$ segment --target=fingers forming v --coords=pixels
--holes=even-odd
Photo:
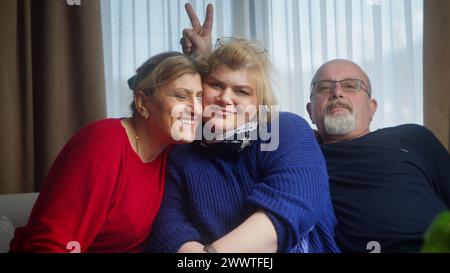
[[[212,4],[208,4],[206,11],[205,21],[204,19],[203,25],[200,24],[200,21],[191,4],[190,3],[186,3],[185,8],[189,18],[194,31],[202,35],[207,35],[205,36],[211,35],[213,22],[213,14],[214,10]]]
[[[202,27],[198,18],[198,17],[195,12],[191,4],[190,3],[186,3],[185,8],[189,18],[192,26],[194,30],[195,31],[200,30]]]

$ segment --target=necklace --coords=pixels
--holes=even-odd
[[[135,132],[135,140],[136,152],[139,157],[139,152],[138,143],[139,137],[137,133],[137,128],[136,123],[134,118],[133,120],[133,124]]]

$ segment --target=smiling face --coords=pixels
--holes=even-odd
[[[157,134],[159,139],[164,139],[168,142],[182,143],[183,142],[192,142],[195,138],[195,130],[200,121],[201,113],[202,86],[200,74],[186,74],[177,78],[171,82],[159,88],[154,96],[148,101],[148,105],[151,112],[148,119],[148,128],[153,131],[153,134]]]
[[[218,66],[205,78],[203,86],[203,91],[204,122],[209,122],[216,133],[220,132],[224,133],[239,127],[250,120],[255,116],[258,103],[258,97],[255,86],[250,80],[248,72],[243,69],[231,70],[224,64]]]
[[[311,102],[306,106],[311,119],[317,127],[319,134],[325,142],[329,141],[334,142],[339,141],[350,140],[362,136],[370,131],[370,123],[377,107],[377,102],[369,97],[370,91],[370,82],[366,74],[357,65],[352,62],[344,60],[334,60],[323,65],[317,72],[314,78],[313,82],[322,81],[339,81],[351,79],[358,79],[363,80],[364,84],[361,88],[366,88],[366,92],[362,89],[357,92],[344,92],[342,85],[337,82],[330,92],[320,92],[314,87],[311,95]]]

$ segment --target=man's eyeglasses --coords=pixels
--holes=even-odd
[[[363,80],[357,79],[345,79],[347,80],[336,81],[328,80],[314,81],[311,86],[311,94],[328,94],[332,93],[338,83],[339,83],[344,93],[354,93],[358,92],[362,90],[366,92],[371,99],[371,91],[367,87]]]

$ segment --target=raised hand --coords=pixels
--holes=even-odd
[[[191,4],[187,3],[185,6],[186,11],[189,17],[192,27],[193,28],[187,28],[183,30],[183,37],[180,41],[182,46],[184,54],[191,54],[195,56],[200,56],[205,55],[211,52],[212,48],[212,40],[211,36],[213,20],[213,4],[208,4],[206,11],[205,21],[202,26]]]

